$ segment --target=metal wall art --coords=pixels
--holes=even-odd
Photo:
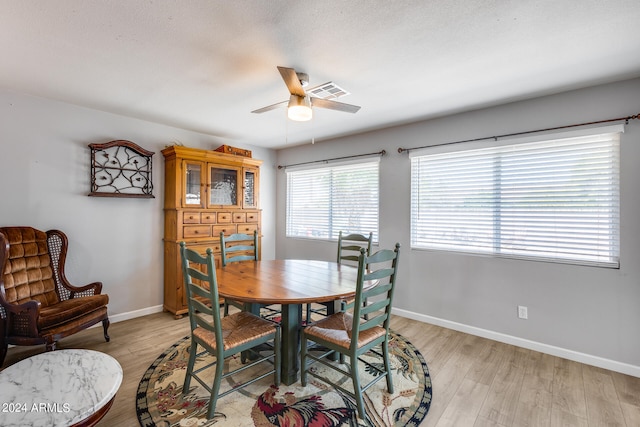
[[[131,141],[123,140],[115,140],[101,144],[89,144],[91,151],[91,191],[88,196],[135,198],[153,198],[152,169],[152,157],[155,153],[144,149]]]

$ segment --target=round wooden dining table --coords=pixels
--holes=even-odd
[[[302,304],[336,301],[350,298],[355,295],[357,278],[357,268],[332,262],[313,260],[266,260],[251,262],[239,262],[229,264],[216,270],[218,284],[219,296],[245,303],[245,309],[258,314],[261,305],[282,304],[281,320],[282,338],[282,381],[289,386],[298,380],[299,365],[300,331],[302,327]],[[364,286],[374,286],[374,282]]]

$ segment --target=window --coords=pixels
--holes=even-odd
[[[449,147],[432,147],[412,155],[411,242],[413,248],[459,251],[510,257],[612,267],[617,268],[619,264],[619,139],[622,126],[612,126],[605,129],[591,130],[591,135],[560,137],[532,142],[508,142],[480,148],[459,144],[456,152]]]
[[[286,237],[300,237],[322,239],[337,239],[339,232],[367,234],[372,231],[375,242],[378,238],[379,188],[379,160],[363,162],[310,169],[287,171]]]

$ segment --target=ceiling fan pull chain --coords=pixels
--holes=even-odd
[[[289,144],[288,143],[288,116],[286,110],[285,111],[284,115],[285,125],[285,145]]]

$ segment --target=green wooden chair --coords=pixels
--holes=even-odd
[[[356,296],[352,303],[344,305],[345,310],[331,315],[308,326],[303,329],[301,345],[301,384],[306,387],[308,374],[324,380],[356,400],[359,417],[365,419],[363,392],[383,378],[386,378],[388,393],[394,393],[390,368],[388,343],[391,308],[398,267],[400,244],[395,244],[395,250],[381,250],[367,257],[364,247],[360,250]],[[320,362],[331,368],[351,378],[353,385],[353,391],[348,390],[308,368],[316,362]],[[361,387],[360,383],[358,360],[367,365],[367,372],[377,372],[368,383]],[[371,350],[383,359],[383,368],[366,361],[360,357]],[[308,341],[316,342],[323,353],[316,356],[315,350],[308,347]],[[341,364],[327,360],[327,357],[339,354]],[[377,285],[365,290],[363,285],[369,281],[377,281]],[[363,307],[363,300],[368,297],[377,297],[374,301]],[[344,370],[345,355],[349,357],[349,363]],[[381,353],[375,348],[381,344]]]
[[[368,236],[354,233],[346,235],[345,236],[341,230],[338,237],[337,263],[348,265],[357,266],[361,248],[365,248],[366,257],[370,255],[373,241],[373,234],[371,231]],[[313,308],[312,304],[307,304],[306,309],[306,322],[310,324],[312,312],[318,314],[325,316],[333,314],[332,308],[334,304],[332,301],[327,303],[317,303],[324,307],[318,308]]]
[[[228,263],[247,261],[259,261],[259,246],[258,232],[254,231],[253,235],[238,233],[233,234],[229,236],[225,236],[221,231],[220,235],[221,255],[221,263],[224,268]],[[263,317],[271,319],[276,316],[281,314],[281,310],[272,305],[268,306],[262,305],[261,308],[264,313]],[[244,310],[244,304],[238,301],[225,299],[224,304],[224,315],[227,316],[229,312],[229,306],[233,306],[241,310]]]
[[[180,247],[184,280],[186,289],[191,331],[191,342],[188,366],[183,387],[183,394],[189,392],[191,377],[195,379],[211,394],[208,410],[208,419],[213,417],[218,399],[228,394],[273,374],[276,387],[280,382],[280,343],[281,337],[279,325],[247,312],[238,312],[225,317],[221,317],[215,268],[212,250],[208,247],[205,258],[193,250],[187,249],[185,243],[181,242]],[[219,393],[221,380],[262,362],[274,364],[268,371],[243,383],[236,385],[223,393]],[[225,359],[240,352],[250,352],[253,357],[250,363],[232,371],[224,373]],[[208,353],[216,357],[214,362],[194,370],[195,360]],[[207,384],[199,374],[206,369],[216,369],[212,386]],[[267,355],[257,352],[255,348],[267,342],[272,349]],[[203,351],[197,352],[199,346]]]

